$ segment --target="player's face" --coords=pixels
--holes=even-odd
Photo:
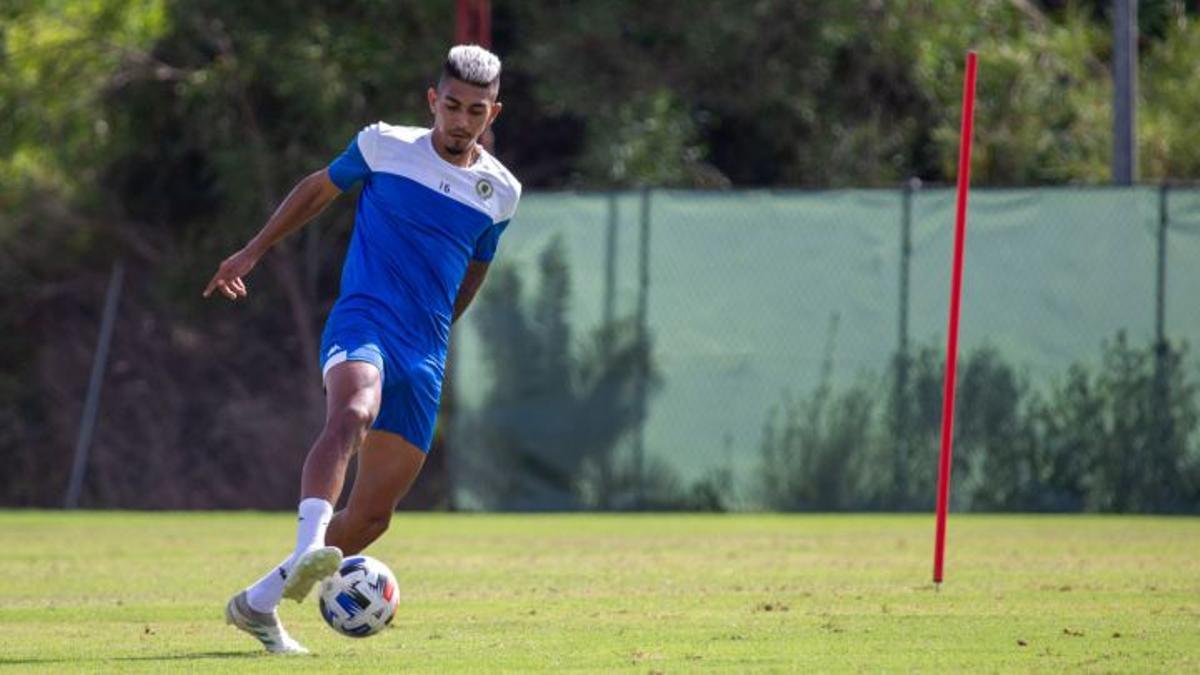
[[[496,99],[495,88],[481,87],[448,77],[443,80],[436,89],[430,88],[427,94],[431,111],[434,116],[434,138],[448,155],[456,156],[467,153],[500,112],[502,106]]]

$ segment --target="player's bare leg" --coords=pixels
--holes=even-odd
[[[307,456],[302,475],[302,496],[297,543],[282,591],[282,597],[301,602],[313,586],[339,567],[343,551],[326,543],[325,529],[333,517],[333,508],[342,490],[349,461],[361,446],[380,407],[382,378],[378,368],[368,363],[357,361],[346,361],[331,368],[326,376],[327,408],[325,427]],[[303,522],[310,517],[320,521],[312,525]]]
[[[408,492],[422,468],[426,455],[414,445],[399,435],[384,431],[373,430],[368,433],[357,458],[358,470],[346,507],[335,515],[326,533],[326,544],[340,548],[347,556],[360,552],[387,530],[393,513],[398,503]]]
[[[291,556],[257,582],[231,599],[226,611],[227,621],[257,638],[271,652],[304,653],[304,648],[286,635],[276,613],[276,608],[282,596],[301,601],[315,583],[337,569],[342,559],[341,550],[325,544],[326,530],[332,517],[332,505],[341,491],[350,457],[358,450],[379,410],[382,380],[379,370],[373,364],[357,361],[347,361],[331,368],[325,378],[327,406],[325,427],[308,453],[302,479],[302,496],[296,546]]]
[[[301,484],[302,498],[319,498],[334,504],[341,493],[349,461],[362,445],[379,411],[381,396],[382,379],[379,370],[372,364],[359,361],[346,361],[331,368],[325,378],[327,405],[325,427],[309,452],[304,465]]]

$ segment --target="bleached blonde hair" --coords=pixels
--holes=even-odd
[[[483,87],[491,86],[497,82],[500,75],[501,67],[500,59],[490,51],[480,46],[472,44],[454,46],[449,51],[443,70],[443,77],[449,76],[471,84]]]

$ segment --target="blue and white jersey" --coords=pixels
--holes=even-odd
[[[480,158],[469,168],[461,168],[442,159],[432,146],[432,129],[390,125],[380,122],[364,128],[329,168],[330,179],[344,191],[361,179],[364,185],[357,207],[356,220],[342,274],[340,296],[330,316],[330,322],[368,320],[411,348],[436,356],[444,355],[448,342],[455,298],[470,260],[489,261],[495,256],[498,240],[516,210],[522,186],[499,161],[480,147]]]

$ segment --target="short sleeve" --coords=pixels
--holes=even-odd
[[[329,173],[331,181],[340,189],[344,191],[350,188],[355,182],[367,178],[371,172],[371,159],[374,155],[381,124],[377,123],[364,128],[350,143],[344,152],[329,165]]]
[[[480,236],[477,240],[472,258],[477,261],[484,262],[490,262],[494,257],[498,246],[499,238],[509,224],[509,220],[504,220],[496,223],[487,228]]]
[[[342,191],[348,190],[355,183],[369,176],[370,170],[358,146],[357,138],[349,144],[344,152],[329,165],[328,171],[331,181]]]

